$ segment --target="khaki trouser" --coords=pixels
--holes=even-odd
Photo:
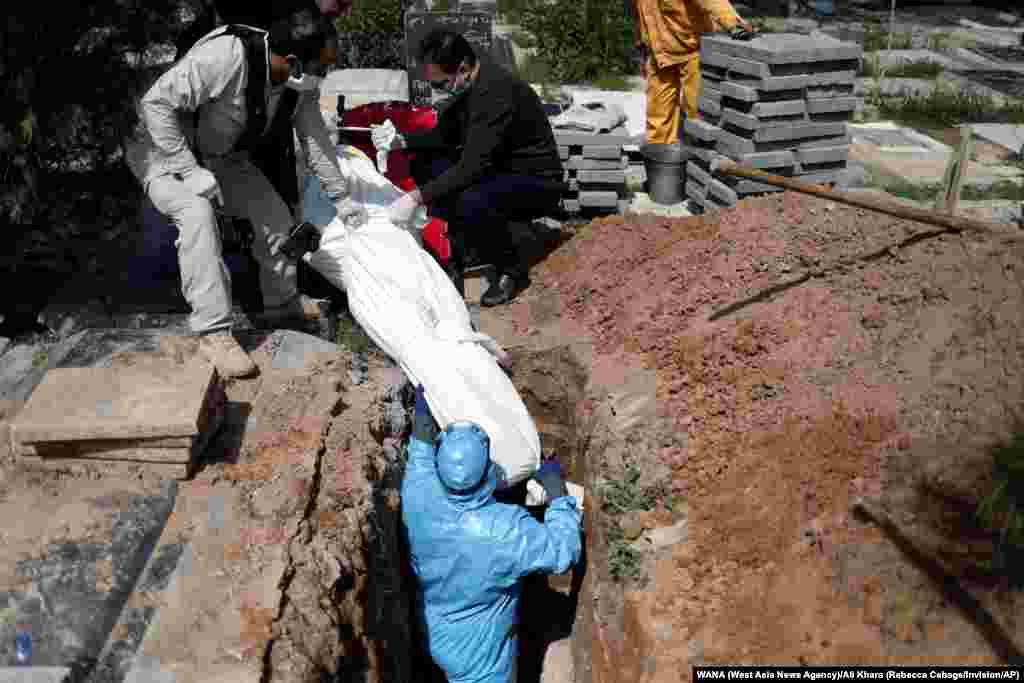
[[[685,61],[659,69],[655,63],[652,55],[648,54],[646,66],[647,89],[646,108],[646,142],[654,144],[669,144],[677,142],[682,110],[690,118],[697,118],[697,99],[701,91],[699,53],[695,52]]]
[[[231,328],[232,313],[231,277],[222,257],[222,246],[213,207],[210,201],[188,192],[181,181],[170,175],[155,177],[147,186],[147,193],[156,208],[173,222],[180,234],[176,243],[182,280],[182,293],[193,310],[189,322],[193,332],[202,333]],[[223,194],[225,215],[251,220],[255,234],[253,252],[259,267],[259,279],[265,306],[272,307],[288,303],[298,295],[296,263],[276,251],[294,223],[291,212],[267,179],[244,154],[235,154],[207,161],[206,166],[217,178]]]

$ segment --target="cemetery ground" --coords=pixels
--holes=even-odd
[[[1019,102],[999,74],[1021,70],[1016,52],[986,48],[979,31],[946,16],[928,20],[908,9],[900,11],[904,47],[971,63],[912,58],[893,77],[977,88],[977,100],[946,99],[959,118],[912,119],[931,95],[867,99],[866,119],[880,100],[909,118],[854,123],[851,155],[875,189],[930,204],[965,122],[977,138],[960,211],[1004,221],[1002,234],[955,233],[789,192],[742,200],[734,207],[681,218],[628,214],[540,227],[530,288],[509,306],[480,312],[480,325],[512,353],[511,377],[535,418],[544,445],[588,491],[586,571],[531,585],[524,618],[524,681],[685,681],[696,664],[1000,664],[1024,647],[1020,497],[1024,425],[1024,243],[1015,224],[1020,197],[1012,127]],[[407,428],[409,396],[399,373],[348,320],[332,344],[300,333],[244,330],[242,336],[263,371],[260,379],[227,383],[224,423],[195,473],[173,484],[140,467],[115,473],[83,466],[54,472],[23,467],[5,432],[45,370],[66,365],[185,364],[194,354],[174,281],[159,294],[80,288],[62,311],[50,305],[43,317],[53,333],[0,340],[0,533],[0,667],[13,664],[14,630],[25,625],[35,634],[34,665],[83,672],[78,680],[203,681],[422,680],[396,523],[401,454],[395,438]],[[74,270],[97,280],[124,267],[136,225],[127,221],[78,228],[59,245],[45,235],[26,235],[17,252],[67,279]],[[886,512],[907,540],[978,601],[996,626],[987,628],[948,591],[942,577],[911,557],[891,534],[851,513],[857,499]],[[823,29],[855,31],[880,48],[874,23],[824,24]],[[469,280],[471,301],[485,281]],[[994,17],[960,14],[985,25]]]

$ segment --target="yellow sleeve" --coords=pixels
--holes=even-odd
[[[696,0],[697,4],[715,26],[715,29],[719,31],[727,31],[731,30],[741,23],[741,19],[729,0]]]

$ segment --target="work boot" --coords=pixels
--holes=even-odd
[[[225,330],[202,335],[199,339],[199,350],[216,368],[221,376],[232,378],[243,378],[258,375],[259,369],[249,356],[240,346],[230,331]]]
[[[275,307],[269,307],[257,318],[261,323],[270,327],[282,327],[290,324],[320,322],[326,313],[324,301],[311,298],[303,294],[301,294],[286,304]]]
[[[493,281],[481,297],[480,304],[485,307],[492,307],[508,303],[512,300],[529,285],[529,277],[505,273]]]

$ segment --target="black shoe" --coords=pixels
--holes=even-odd
[[[463,299],[465,298],[465,278],[463,269],[457,265],[450,262],[446,268],[444,269],[456,290]]]
[[[529,285],[529,280],[525,277],[517,277],[507,274],[502,274],[496,281],[492,282],[487,290],[481,297],[480,304],[485,307],[491,307],[508,303],[512,300]]]

